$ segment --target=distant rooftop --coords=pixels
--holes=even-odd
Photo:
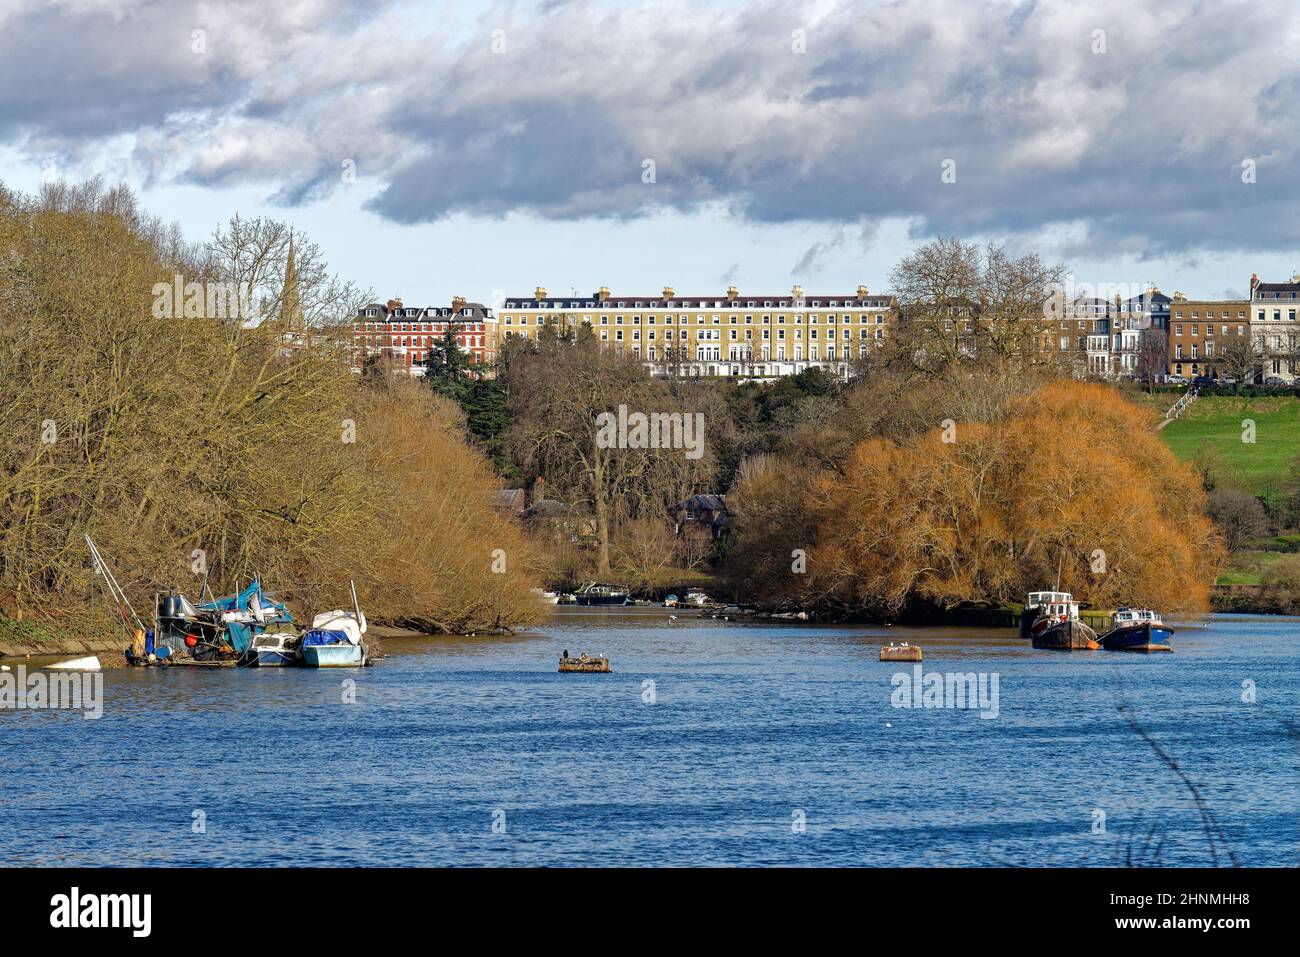
[[[599,292],[590,296],[547,296],[507,297],[501,308],[544,309],[586,309],[609,308],[636,309],[690,309],[825,308],[832,307],[886,309],[892,305],[894,297],[888,294],[866,294],[846,293],[813,295],[805,294],[799,299],[792,293],[759,296],[738,294],[733,300],[726,294],[707,296],[619,295]]]

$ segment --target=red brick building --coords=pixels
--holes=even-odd
[[[460,349],[468,355],[470,366],[490,367],[495,360],[496,319],[489,307],[457,297],[449,307],[405,307],[401,299],[391,299],[385,304],[371,303],[359,308],[353,329],[353,370],[359,372],[367,358],[378,356],[406,369],[413,375],[423,375],[423,364],[429,351],[445,335],[450,323]]]
[[[1249,329],[1249,303],[1243,300],[1218,301],[1188,300],[1177,295],[1171,303],[1168,336],[1168,368],[1170,374],[1190,379],[1199,376],[1217,376],[1219,370],[1217,360],[1225,344],[1233,337],[1247,336]]]

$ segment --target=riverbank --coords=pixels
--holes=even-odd
[[[128,641],[120,633],[93,623],[81,622],[58,622],[21,620],[0,616],[0,660],[21,660],[51,659],[97,655],[105,666],[114,667],[122,663],[122,653]]]

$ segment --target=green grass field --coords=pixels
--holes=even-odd
[[[1254,550],[1233,553],[1228,566],[1218,578],[1218,585],[1258,585],[1262,583],[1263,576],[1271,566],[1281,559],[1288,557],[1285,553]]]
[[[1295,398],[1244,398],[1216,396],[1197,399],[1182,417],[1164,428],[1159,434],[1179,458],[1185,460],[1195,458],[1204,448],[1212,448],[1220,469],[1248,491],[1260,493],[1270,486],[1276,487],[1287,477],[1294,461],[1300,457],[1300,401]],[[1255,428],[1254,443],[1243,442],[1243,420],[1253,420]]]

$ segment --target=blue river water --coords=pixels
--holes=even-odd
[[[387,641],[376,667],[351,671],[288,669],[159,669],[106,671],[102,719],[55,711],[0,711],[0,863],[7,865],[873,865],[1296,865],[1300,856],[1300,619],[1224,615],[1179,625],[1173,655],[1035,651],[1009,631],[740,624],[639,609],[560,609],[550,622],[525,636]],[[973,673],[997,684],[996,707],[900,707],[893,677],[915,667],[878,661],[882,639],[915,641],[924,647],[923,673]],[[614,674],[558,674],[555,662],[562,649],[609,655]]]

